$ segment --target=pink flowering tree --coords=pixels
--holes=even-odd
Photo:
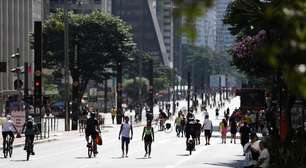
[[[265,30],[260,30],[256,35],[252,36],[247,36],[243,37],[240,41],[236,42],[229,51],[229,52],[233,59],[232,63],[241,71],[245,72],[247,74],[252,76],[263,77],[269,75],[272,69],[270,65],[268,63],[266,59],[263,59],[264,55],[260,54],[261,47],[263,46],[266,41],[266,34],[267,34]]]

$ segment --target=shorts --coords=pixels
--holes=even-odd
[[[210,139],[211,135],[211,130],[204,130],[205,136],[205,137],[209,137]]]
[[[128,144],[130,143],[130,138],[128,137],[122,137],[122,142],[124,142]]]
[[[94,139],[96,138],[96,132],[85,132],[86,136],[87,137],[91,136],[93,140]]]

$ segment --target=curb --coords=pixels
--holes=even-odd
[[[56,141],[59,139],[57,138],[50,138],[48,139],[38,140],[34,141],[34,144],[40,144],[50,142]],[[15,144],[14,143],[13,148],[18,148],[24,146],[24,143],[20,143],[19,144]],[[0,150],[3,150],[3,147],[0,147]]]

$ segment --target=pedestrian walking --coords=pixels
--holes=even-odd
[[[250,129],[245,121],[242,126],[241,126],[239,130],[240,136],[240,140],[242,147],[243,149],[246,143],[247,144],[249,141]]]
[[[212,134],[213,128],[212,122],[209,118],[209,116],[205,116],[205,121],[204,119],[203,127],[205,138],[205,145],[210,145],[210,139]]]
[[[180,135],[180,134],[182,127],[181,129],[182,118],[180,113],[176,118],[175,121],[174,125],[175,123],[175,125],[177,136],[178,138]]]
[[[198,145],[200,144],[200,139],[202,124],[201,126],[200,120],[196,119],[195,128],[195,144]]]
[[[220,121],[219,128],[221,133],[222,145],[223,143],[226,144],[226,140],[227,128],[227,121],[224,119],[222,119],[221,123]]]
[[[181,126],[181,136],[182,138],[185,134],[186,120],[185,115],[182,115]]]
[[[218,119],[219,115],[219,108],[216,108],[215,111],[216,119]]]
[[[230,126],[231,138],[230,142],[231,144],[233,140],[235,145],[236,143],[236,138],[237,128],[237,124],[235,120],[231,120],[233,121],[230,121]]]
[[[151,127],[151,122],[149,119],[147,122],[147,125],[144,127],[142,135],[142,140],[144,140],[145,153],[144,157],[146,157],[151,158],[151,146],[153,141],[154,143],[154,130],[152,126]]]
[[[112,111],[112,123],[115,124],[115,120],[116,114],[117,112],[116,107],[113,106]]]
[[[130,141],[131,139],[132,141],[133,133],[133,128],[131,124],[129,122],[129,117],[127,116],[123,118],[125,119],[125,121],[121,126],[119,133],[119,141],[121,138],[121,145],[122,153],[122,157],[128,157],[128,149],[130,148],[128,148]],[[124,151],[124,147],[125,145],[125,149]]]

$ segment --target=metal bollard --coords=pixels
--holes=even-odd
[[[48,136],[49,139],[50,135],[49,137],[50,134],[50,117],[48,117],[47,122]]]
[[[44,138],[46,138],[46,121],[44,119]]]
[[[51,124],[50,129],[51,127],[50,131],[55,131],[51,129],[53,129],[53,117],[51,117]]]

